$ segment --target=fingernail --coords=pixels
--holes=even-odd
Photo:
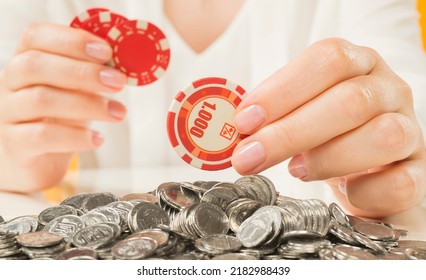
[[[100,73],[100,81],[105,85],[114,88],[122,88],[125,86],[127,77],[122,73],[112,68],[104,68]]]
[[[234,155],[233,161],[233,165],[239,172],[244,173],[251,171],[263,163],[266,159],[266,154],[265,150],[263,146],[260,142],[253,142],[238,150]]]
[[[125,116],[127,112],[126,107],[122,105],[122,104],[116,101],[112,100],[108,102],[108,111],[111,117],[116,118],[114,119],[122,120]]]
[[[264,123],[265,119],[265,112],[263,108],[261,106],[257,105],[252,105],[244,109],[235,116],[235,123],[239,132],[246,134],[252,132],[262,125]]]
[[[103,43],[95,42],[91,42],[86,44],[85,49],[87,55],[93,58],[103,61],[107,61],[110,59],[111,55],[111,47],[108,45]]]
[[[302,180],[307,178],[308,174],[308,172],[305,165],[303,156],[300,154],[298,154],[293,157],[289,164],[289,173],[294,177]]]
[[[340,192],[346,196],[347,195],[346,186],[346,181],[347,183],[346,177],[341,177],[338,183],[338,188]]]
[[[96,147],[100,147],[104,142],[105,140],[103,136],[99,133],[98,132],[94,132],[92,136],[92,139],[93,143]]]

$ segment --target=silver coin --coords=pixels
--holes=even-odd
[[[203,237],[207,235],[216,234],[224,234],[228,232],[229,228],[229,222],[228,218],[223,210],[217,206],[213,204],[209,203],[198,203],[193,213],[193,222],[194,228],[197,233],[199,237]]]
[[[414,260],[426,260],[426,251],[425,249],[413,248],[407,248],[405,251],[405,253],[408,257],[409,259]]]
[[[103,223],[108,221],[108,219],[103,213],[90,211],[91,212],[86,213],[83,215],[81,217],[86,227],[89,226],[91,226],[97,224]]]
[[[32,232],[36,231],[38,227],[38,223],[37,219],[32,216],[22,216],[13,219],[1,225],[0,226],[0,232],[15,232],[21,234]]]
[[[129,215],[128,223],[131,231],[133,232],[137,232],[141,231],[145,229],[149,229],[157,227],[160,224],[169,225],[170,220],[167,214],[160,206],[145,202],[144,203],[140,203],[134,206]]]
[[[348,217],[344,211],[335,203],[334,202],[329,205],[329,210],[332,218],[338,222],[339,224],[348,228],[352,229],[352,226]]]
[[[71,215],[64,215],[66,216],[61,216],[57,218],[56,218],[47,224],[43,230],[49,232],[57,234],[63,237],[66,242],[71,242],[74,235],[74,234],[80,230],[85,227],[83,220],[80,217]]]
[[[139,232],[129,235],[126,239],[138,238],[143,237],[148,237],[153,239],[156,241],[159,248],[164,246],[168,243],[169,237],[169,233],[165,231],[158,229],[149,229]]]
[[[381,240],[385,241],[394,239],[396,234],[394,230],[391,228],[382,224],[371,222],[365,222],[363,223],[359,223],[354,226],[354,230],[374,240]]]
[[[78,231],[74,236],[72,242],[76,247],[94,248],[95,249],[103,246],[112,242],[116,236],[114,230],[110,226],[102,224],[97,224],[92,226],[86,227]]]
[[[30,258],[35,259],[33,258],[51,257],[63,252],[66,247],[64,242],[57,244],[52,246],[40,248],[30,247],[23,247],[21,248],[22,252],[29,256]]]
[[[56,206],[50,207],[44,210],[39,214],[38,219],[41,225],[45,225],[54,219],[61,216],[68,215],[77,215],[77,210],[74,208],[70,206],[66,205],[59,205],[61,206]]]
[[[228,188],[222,187],[215,187],[205,192],[201,200],[202,203],[211,203],[219,207],[223,210],[225,211],[228,205],[234,200],[239,198],[237,194],[235,192]]]
[[[241,248],[242,244],[237,238],[229,235],[223,234],[211,234],[213,235],[206,236],[200,239],[203,244],[204,248],[212,249],[213,250],[220,251],[223,253],[235,251],[239,250]]]
[[[377,253],[382,253],[382,254],[387,252],[386,248],[385,248],[379,244],[373,241],[366,236],[362,234],[356,232],[352,232],[351,234],[353,238],[363,245]]]
[[[22,234],[17,237],[16,239],[19,244],[23,246],[30,247],[40,248],[45,247],[56,245],[62,242],[63,241],[63,237],[54,233],[46,232],[32,232],[30,233]]]
[[[150,238],[146,237],[141,237],[138,238],[123,240],[116,244],[112,249],[111,253],[115,259],[128,260],[137,260],[147,258],[154,254],[157,249],[157,245],[156,241]]]
[[[120,219],[123,230],[126,230],[128,227],[128,216],[133,207],[134,206],[130,203],[125,201],[119,201],[108,204],[107,206],[112,208],[116,210],[120,216]]]
[[[180,183],[168,182],[170,183],[164,183],[159,186],[157,190],[157,200],[165,202],[168,206],[178,209],[182,209],[194,203],[198,203],[200,199],[197,193],[191,191],[183,192]]]
[[[4,223],[5,222],[4,218],[0,215],[0,225]]]
[[[237,253],[229,253],[225,254],[219,255],[213,257],[212,260],[256,260],[259,259],[254,256],[249,254]]]
[[[95,193],[88,196],[83,200],[81,207],[82,210],[87,213],[94,209],[102,206],[106,206],[108,204],[119,200],[119,198],[113,194],[105,192],[106,193]]]
[[[67,198],[59,204],[62,205],[64,205],[72,207],[76,209],[82,209],[82,203],[92,194],[84,193],[80,193]]]
[[[272,222],[268,223],[268,222],[262,219],[258,219],[250,217],[242,223],[239,229],[236,234],[236,237],[241,241],[244,246],[248,248],[255,247],[263,243],[267,238],[271,232],[273,228]]]
[[[64,251],[55,258],[58,260],[73,260],[81,258],[88,257],[95,259],[97,258],[97,254],[95,250],[91,248],[72,248],[65,251]]]
[[[349,245],[339,244],[340,245],[336,245],[333,249],[333,256],[338,259],[343,260],[377,260],[378,258],[370,252],[368,250],[353,246]]]
[[[89,212],[97,212],[102,214],[107,218],[107,222],[111,222],[115,224],[120,225],[121,223],[121,219],[120,215],[114,208],[106,206],[102,206],[92,210],[92,211]],[[127,220],[127,217],[126,218]]]

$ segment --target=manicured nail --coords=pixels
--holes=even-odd
[[[308,172],[304,163],[304,159],[302,155],[300,154],[298,154],[293,157],[289,164],[289,172],[292,176],[302,180],[306,179],[308,175]]]
[[[263,163],[266,159],[266,154],[265,150],[263,146],[260,142],[253,142],[238,150],[234,155],[233,161],[233,165],[239,172],[244,173],[251,171]]]
[[[91,42],[86,44],[85,49],[87,55],[98,60],[103,61],[107,61],[110,59],[111,55],[111,47],[108,45],[103,43],[95,42]]]
[[[346,188],[346,184],[347,182],[346,177],[341,177],[338,183],[338,188],[340,192],[346,196],[347,194]]]
[[[92,136],[92,139],[93,143],[96,147],[100,147],[104,142],[105,140],[103,136],[99,133],[98,132],[94,132]]]
[[[100,73],[100,81],[105,85],[109,87],[116,88],[122,88],[125,86],[127,77],[122,73],[112,68],[104,68]]]
[[[124,106],[120,103],[116,101],[112,100],[108,102],[108,111],[111,117],[112,117],[118,120],[121,120],[126,116],[127,112],[126,107]]]
[[[257,105],[252,105],[244,109],[235,116],[235,123],[239,132],[246,134],[252,132],[258,128],[264,123],[265,119],[265,112],[263,108],[261,106]]]

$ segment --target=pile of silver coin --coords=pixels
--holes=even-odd
[[[233,183],[212,181],[180,182],[163,183],[150,193],[134,193],[119,197],[109,193],[81,193],[65,199],[60,205],[47,208],[36,215],[21,216],[5,222],[0,215],[0,259],[94,260],[98,259],[137,260],[144,259],[205,260],[211,259],[228,260],[284,259],[367,260],[387,259],[391,260],[416,259],[426,259],[426,241],[406,240],[407,231],[395,228],[391,224],[365,220],[346,214],[335,202],[328,205],[317,199],[300,200],[278,194],[272,181],[261,175],[243,176]]]

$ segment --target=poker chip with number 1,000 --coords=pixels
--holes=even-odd
[[[234,126],[233,119],[236,107],[240,104],[245,91],[242,87],[224,78],[211,77],[201,79],[194,82],[184,90],[178,93],[175,98],[170,107],[167,118],[167,130],[170,142],[177,153],[184,161],[193,166],[203,170],[221,170],[231,166],[231,156],[236,146],[245,136],[239,133]]]
[[[106,38],[112,47],[113,51],[113,57],[111,62],[114,67],[127,75],[129,85],[146,85],[154,82],[164,75],[169,64],[170,60],[170,49],[168,41],[163,32],[155,25],[149,22],[142,20],[130,20],[114,27],[110,30]]]

